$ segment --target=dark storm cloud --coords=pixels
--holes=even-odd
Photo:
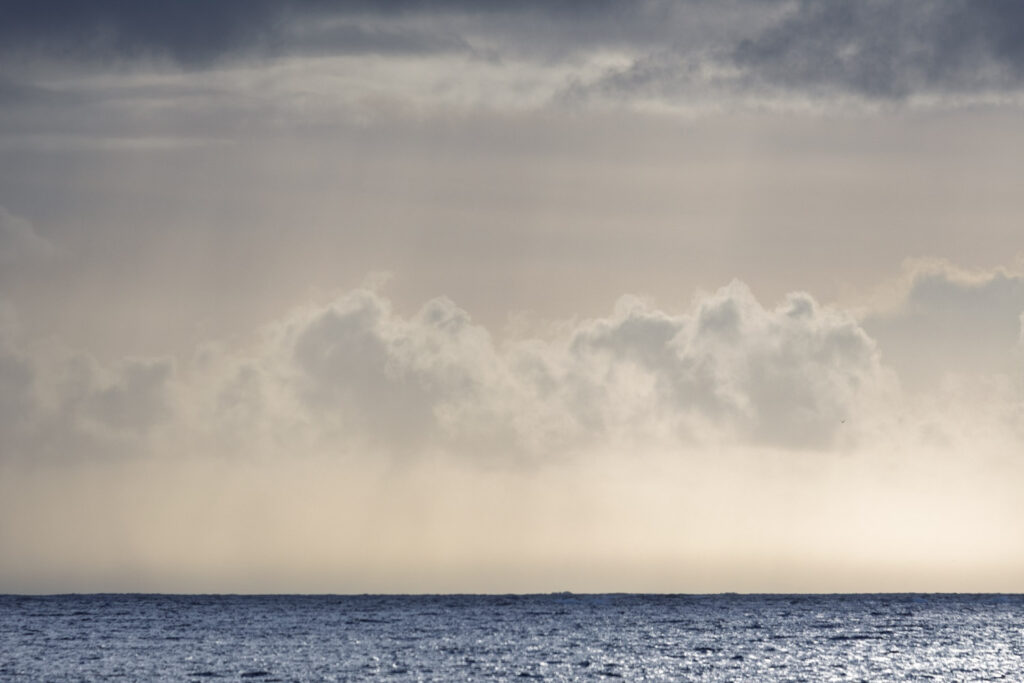
[[[609,71],[602,79],[583,85],[575,84],[567,90],[568,99],[648,97],[659,98],[688,97],[708,87],[718,93],[797,93],[820,97],[854,94],[872,99],[896,100],[920,93],[941,95],[1016,90],[1024,81],[1024,4],[994,0],[937,2],[933,0],[804,0],[789,4],[748,2],[731,5],[720,11],[719,29],[696,39],[659,36],[659,41],[634,43],[644,50],[629,66]],[[676,5],[677,31],[691,21],[698,4]],[[760,18],[749,16],[756,10],[761,12]]]
[[[199,64],[210,61],[233,49],[270,38],[275,24],[283,12],[284,6],[262,0],[209,2],[195,0],[167,3],[134,2],[130,0],[110,0],[98,2],[52,1],[21,3],[7,10],[0,28],[0,41],[7,47],[59,58],[100,57],[137,57],[164,53],[185,64]]]
[[[804,0],[781,22],[756,36],[740,42],[731,56],[757,82],[802,90],[850,91],[871,97],[898,98],[923,90],[971,91],[1019,83],[1024,70],[1024,4],[994,0],[947,2],[923,0],[904,2],[869,0]]]
[[[426,54],[442,52],[471,52],[471,47],[465,40],[456,35],[448,34],[437,34],[419,31],[394,31],[364,28],[352,22],[311,32],[301,42],[301,53],[306,54],[358,54],[365,53],[388,54]]]
[[[68,102],[70,98],[67,94],[30,84],[17,82],[9,79],[0,78],[0,104],[5,106],[32,103],[50,103],[63,104]]]
[[[71,0],[50,0],[8,7],[0,24],[0,42],[9,51],[60,59],[130,59],[144,57],[168,57],[181,65],[194,68],[209,65],[224,57],[238,53],[260,55],[327,50],[339,53],[364,52],[425,52],[465,47],[459,40],[412,31],[368,29],[355,23],[296,33],[292,30],[298,22],[316,27],[317,22],[343,22],[347,18],[384,18],[412,14],[462,14],[490,16],[512,13],[537,12],[564,19],[599,13],[611,3],[602,2],[525,2],[513,3],[431,2],[410,0],[331,2],[324,0],[182,0],[166,3],[113,0],[82,2]]]
[[[63,60],[117,60],[166,57],[186,68],[204,68],[230,56],[270,57],[286,54],[424,54],[450,51],[497,56],[505,53],[537,59],[562,59],[580,48],[625,47],[639,55],[630,67],[612,72],[586,89],[575,85],[573,95],[628,96],[638,94],[671,96],[708,77],[699,73],[701,63],[726,67],[731,76],[714,76],[730,88],[777,88],[821,94],[850,92],[874,98],[900,98],[918,92],[969,92],[1018,86],[1024,73],[1024,4],[992,0],[937,2],[930,0],[804,0],[797,3],[738,1],[721,2],[648,0],[631,3],[593,2],[487,2],[406,0],[329,2],[325,0],[233,0],[154,3],[108,0],[90,3],[53,0],[8,8],[0,27],[0,43],[8,54]],[[499,51],[472,49],[479,42]]]

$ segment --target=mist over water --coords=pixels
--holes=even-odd
[[[643,593],[1008,592],[1017,592],[1022,562],[1019,544],[1009,543],[1018,506],[1016,467],[976,494],[963,466],[931,457],[928,470],[908,458],[820,457],[808,453],[798,460],[775,453],[671,453],[660,456],[628,451],[527,469],[488,469],[452,460],[363,464],[352,459],[295,457],[283,463],[160,458],[148,461],[49,470],[0,470],[1,591],[32,594],[76,593],[539,593],[555,590],[596,593],[624,590]]]
[[[468,680],[523,678],[562,680],[614,678],[664,680],[986,680],[1015,677],[1024,667],[1024,595],[887,594],[863,595],[664,595],[563,593],[543,595],[352,596],[120,595],[0,596],[0,677],[5,680],[114,679],[145,680],[357,680],[380,677],[396,680]]]

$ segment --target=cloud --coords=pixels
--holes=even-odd
[[[608,101],[658,101],[668,104],[700,97],[726,101],[795,97],[817,101],[853,97],[873,101],[893,102],[917,96],[958,98],[989,93],[1001,95],[1018,92],[1024,75],[1024,12],[1013,2],[959,0],[952,2],[874,0],[802,1],[794,3],[762,5],[763,18],[740,23],[735,17],[752,12],[757,3],[743,3],[722,14],[747,30],[739,32],[718,30],[702,41],[660,41],[623,68],[612,69],[592,82],[575,82],[565,93],[571,99],[599,98]]]
[[[615,3],[324,2],[313,0],[229,2],[215,3],[38,3],[17,8],[0,29],[0,51],[12,67],[0,70],[0,100],[10,104],[4,115],[7,132],[69,132],[96,116],[99,126],[115,121],[120,134],[146,123],[221,122],[223,130],[235,131],[238,120],[253,121],[311,115],[323,106],[322,121],[373,120],[383,111],[412,113],[481,110],[620,108],[680,113],[777,105],[784,108],[905,102],[937,107],[969,101],[1011,101],[1019,94],[1024,66],[1020,40],[1024,19],[1012,3],[914,0],[820,2],[668,0]],[[165,81],[181,74],[207,86],[169,99]],[[277,94],[273,107],[266,107],[268,92]]]
[[[471,323],[467,314],[445,299],[432,300],[415,317],[406,320],[392,314],[388,302],[368,291],[357,291],[305,321],[283,340],[294,380],[292,387],[304,405],[319,416],[339,419],[348,431],[396,445],[421,445],[446,427],[446,414],[459,412],[487,398],[483,393],[502,390],[491,369],[499,363],[486,330]]]
[[[10,552],[0,567],[0,581],[19,590],[366,591],[549,590],[553,584],[580,590],[878,590],[901,590],[924,575],[935,589],[1013,588],[997,577],[966,579],[962,570],[922,574],[922,567],[944,567],[968,549],[979,565],[1019,576],[1020,553],[1006,554],[1005,536],[1019,526],[1019,444],[1024,435],[1024,393],[1004,376],[961,377],[936,396],[902,395],[883,361],[887,354],[850,312],[822,305],[807,293],[794,292],[772,307],[761,304],[742,281],[699,294],[680,312],[634,297],[623,297],[607,315],[563,321],[541,331],[495,335],[443,296],[405,313],[374,288],[356,288],[326,303],[306,304],[271,322],[248,344],[207,343],[189,357],[102,359],[29,339],[9,308],[0,309],[0,540]],[[1009,286],[993,276],[939,271],[936,293],[910,298],[950,300],[975,285],[990,295]]]
[[[111,1],[88,3],[56,1],[30,3],[11,8],[0,32],[0,38],[8,48],[42,52],[61,58],[119,57],[134,58],[164,53],[184,64],[204,64],[240,46],[266,39],[274,21],[282,13],[275,3],[262,1],[209,3],[188,1],[170,5]]]
[[[538,13],[567,23],[608,10],[612,3],[553,2],[497,3],[393,1],[387,2],[300,0],[230,0],[213,3],[190,0],[170,4],[111,0],[86,3],[52,0],[11,8],[0,31],[0,42],[17,53],[61,59],[112,59],[168,58],[186,68],[205,68],[234,55],[265,57],[313,52],[337,54],[368,53],[427,53],[442,50],[466,50],[465,42],[445,31],[429,32],[399,26],[379,27],[380,19],[402,20],[406,16],[496,15]]]
[[[461,36],[441,31],[433,32],[411,29],[391,29],[379,27],[365,27],[349,21],[335,22],[315,21],[294,31],[296,35],[294,52],[309,55],[352,55],[365,54],[388,55],[427,55],[437,53],[473,53],[473,47]]]
[[[489,430],[491,449],[511,438],[525,450],[576,448],[609,439],[664,438],[696,442],[709,437],[788,448],[833,447],[842,420],[857,410],[858,399],[885,383],[874,344],[849,315],[822,308],[807,294],[793,294],[776,309],[762,308],[745,285],[737,282],[701,299],[692,313],[671,315],[631,299],[622,300],[612,316],[582,322],[561,338],[513,340],[496,348],[490,334],[450,301],[435,299],[409,320],[396,317],[378,296],[360,291],[310,319],[290,337],[299,395],[310,407],[352,415],[358,423],[391,440],[437,437],[445,443],[473,442]]]
[[[4,396],[2,422],[18,437],[21,451],[55,454],[74,450],[123,453],[153,448],[158,434],[177,447],[208,453],[261,453],[269,458],[302,452],[381,455],[412,459],[443,453],[483,464],[554,460],[599,449],[744,447],[796,451],[850,451],[871,443],[909,438],[953,443],[972,438],[982,416],[965,417],[987,395],[986,413],[1003,415],[991,425],[999,434],[1015,433],[1022,393],[1020,378],[1024,280],[1009,269],[969,274],[942,262],[921,262],[909,271],[897,306],[863,316],[820,304],[809,293],[791,293],[775,306],[763,306],[741,281],[696,297],[686,312],[670,312],[627,296],[606,316],[562,323],[546,333],[497,337],[451,300],[437,297],[405,316],[377,291],[357,288],[326,305],[302,307],[266,327],[259,343],[246,347],[206,346],[184,361],[137,358],[102,364],[84,353],[30,350],[7,333],[0,364]],[[921,388],[939,389],[953,407],[965,396],[979,396],[953,420],[938,419],[948,410],[914,393]],[[914,391],[901,396],[900,384]]]
[[[1024,363],[1021,316],[1024,312],[1024,276],[1012,269],[969,271],[958,268],[945,261],[925,260],[910,262],[900,285],[895,306],[869,314],[863,321],[864,328],[878,340],[886,363],[894,366],[908,387],[933,389],[952,375],[977,374],[1000,374],[1019,380]]]
[[[629,305],[613,318],[593,322],[577,333],[572,345],[578,357],[598,365],[600,378],[614,378],[628,368],[638,367],[653,384],[654,402],[647,407],[673,421],[682,419],[692,431],[694,423],[711,424],[749,443],[790,448],[827,448],[834,445],[841,422],[858,410],[858,402],[864,394],[879,390],[885,383],[874,343],[850,316],[820,307],[809,294],[793,293],[775,309],[764,309],[744,284],[736,282],[701,300],[692,314],[676,316]],[[615,405],[614,384],[602,383],[609,392],[604,402]]]
[[[106,441],[143,446],[158,427],[172,439],[210,438],[205,448],[271,451],[286,443],[342,452],[373,451],[411,456],[444,451],[484,462],[505,458],[548,458],[605,444],[729,442],[770,447],[827,449],[838,446],[841,421],[860,410],[860,403],[886,384],[875,345],[850,315],[819,306],[808,294],[793,294],[774,309],[762,307],[744,284],[737,282],[701,298],[689,313],[670,314],[633,299],[623,299],[610,316],[582,321],[550,337],[512,338],[499,343],[463,310],[445,298],[431,300],[412,316],[397,315],[384,297],[370,290],[354,290],[327,306],[303,309],[269,327],[265,341],[250,351],[206,351],[179,369],[165,359],[128,359],[106,366],[81,353],[34,355],[8,347],[3,357],[4,422],[36,425],[28,437],[52,452],[84,438],[101,451]]]
[[[160,359],[129,359],[118,364],[105,379],[91,381],[83,393],[80,409],[83,416],[114,430],[135,433],[143,432],[167,418],[169,407],[167,397],[167,385],[173,368],[169,361]]]
[[[410,318],[395,314],[387,300],[370,290],[356,290],[325,308],[306,311],[279,325],[266,346],[224,379],[234,400],[243,405],[264,405],[269,394],[288,416],[300,414],[319,436],[342,448],[368,444],[396,452],[448,451],[485,459],[513,454],[532,457],[556,456],[610,442],[627,444],[648,441],[696,443],[712,440],[786,448],[830,448],[836,446],[842,420],[858,411],[861,400],[885,388],[886,378],[873,342],[848,314],[821,307],[807,294],[793,294],[775,309],[762,308],[745,285],[737,282],[701,299],[691,313],[672,315],[627,297],[609,317],[583,321],[549,338],[512,338],[500,343],[447,298],[432,300]]]
[[[0,205],[0,267],[7,269],[34,263],[52,253],[53,247],[48,241],[38,235],[29,221],[11,213],[4,207]]]
[[[9,305],[0,322],[0,461],[23,460],[73,461],[128,456],[138,457],[150,455],[149,439],[156,427],[168,421],[173,413],[172,389],[173,363],[167,358],[124,359],[103,366],[87,354],[71,351],[51,343],[39,345],[28,344]]]
[[[921,0],[906,2],[842,0],[835,2],[802,0],[782,22],[740,43],[733,54],[736,63],[748,71],[755,81],[796,90],[846,92],[881,98],[901,98],[922,91],[968,92],[1019,85],[1024,61],[1019,39],[1024,29],[1024,12],[1013,2],[932,2]]]
[[[0,300],[0,456],[11,453],[18,445],[23,437],[32,427],[32,422],[35,417],[36,398],[34,392],[35,370],[30,360],[17,348],[16,336],[16,322],[12,309]]]

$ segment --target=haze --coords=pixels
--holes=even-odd
[[[489,592],[612,591],[694,592],[1023,591],[1024,448],[1024,192],[1024,7],[988,0],[521,2],[51,2],[9,9],[0,28],[0,592]]]

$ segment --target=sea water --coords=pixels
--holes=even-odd
[[[108,595],[0,596],[0,680],[167,680],[342,681],[382,677],[398,681],[501,680],[519,678],[566,680],[621,678],[634,680],[785,681],[873,680],[1024,680],[1024,595],[714,595],[553,594],[549,595],[338,596]]]

